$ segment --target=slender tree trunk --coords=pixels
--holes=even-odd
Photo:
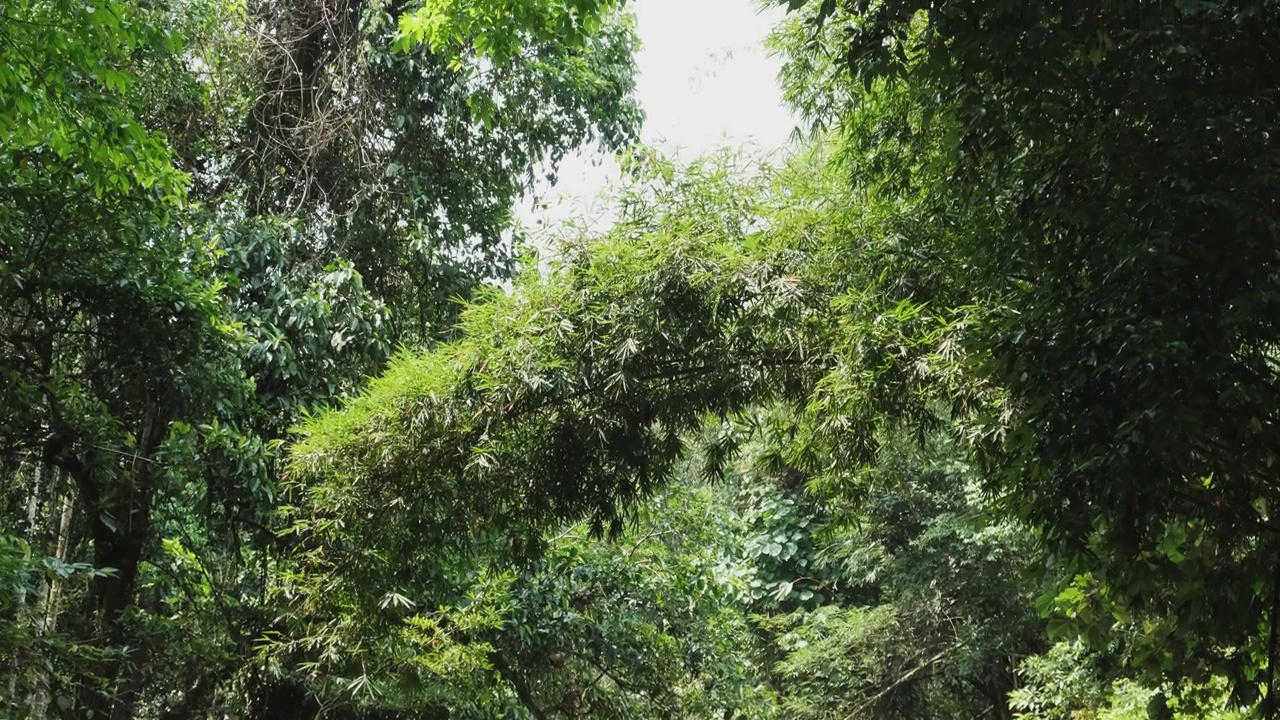
[[[37,524],[40,492],[43,476],[43,464],[38,462],[34,466],[31,488],[27,505],[26,520],[26,530],[28,542],[32,545],[37,545]],[[27,609],[27,583],[21,583],[18,588],[16,600],[16,620],[20,623],[24,623],[34,616]],[[10,662],[9,674],[6,697],[11,699],[16,696],[18,677],[22,670],[20,657],[13,657]],[[18,467],[16,483],[21,483],[25,462]]]
[[[75,499],[72,486],[64,478],[60,495],[60,514],[54,556],[57,561],[65,563],[69,553],[71,526],[75,509]],[[51,630],[56,626],[62,585],[61,580],[55,577],[52,581],[45,581],[43,588],[44,604],[39,629],[41,634]]]
[[[132,605],[138,571],[150,528],[150,492],[129,492],[133,503],[128,501],[99,505],[92,520],[93,564],[97,570],[110,569],[110,575],[99,575],[91,581],[89,593],[88,618],[95,645],[109,651],[119,651],[128,645],[128,636],[121,624],[122,615]],[[81,693],[81,708],[92,712],[94,718],[129,718],[130,703],[127,698],[101,692],[96,688],[86,686]],[[108,658],[98,668],[97,679],[108,688],[114,688],[126,666],[126,659],[117,655]]]
[[[52,479],[49,486],[53,500],[52,504],[57,513],[56,522],[57,528],[52,556],[58,563],[66,563],[69,554],[71,529],[75,508],[75,490],[65,474],[52,467]],[[37,595],[39,601],[35,611],[35,632],[39,637],[55,630],[61,610],[60,601],[63,581],[56,575],[51,578],[46,574],[41,576],[41,584]],[[41,665],[27,701],[34,717],[43,717],[50,701],[47,671],[47,666]]]
[[[90,586],[88,609],[94,644],[106,650],[119,651],[129,645],[129,638],[121,622],[124,613],[132,606],[139,567],[149,538],[155,474],[155,455],[168,430],[168,422],[161,419],[158,407],[153,404],[139,432],[136,453],[125,467],[108,467],[100,471],[103,477],[95,477],[92,471],[78,483],[95,489],[95,501],[86,504],[91,516],[95,569],[111,568],[111,574],[95,576]],[[96,718],[131,719],[137,685],[124,677],[128,659],[114,654],[100,664],[97,679],[113,691],[109,694],[87,685],[80,693],[80,707]]]

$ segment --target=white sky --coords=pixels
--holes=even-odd
[[[787,142],[795,122],[782,103],[776,80],[781,60],[767,55],[762,44],[770,29],[785,15],[776,5],[762,11],[757,0],[634,0],[630,4],[637,17],[637,29],[643,46],[636,58],[639,71],[637,97],[647,116],[641,135],[642,142],[686,160],[722,147],[752,145],[765,150],[777,149]],[[539,187],[536,194],[545,207],[535,207],[534,199],[527,197],[518,210],[518,219],[528,227],[541,222],[554,225],[568,217],[605,221],[609,213],[599,199],[600,192],[619,175],[613,158],[594,153],[565,158],[555,188]]]

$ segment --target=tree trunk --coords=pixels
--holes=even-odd
[[[76,504],[72,486],[63,477],[60,498],[60,515],[54,557],[58,562],[66,562],[70,545],[71,524],[74,516]],[[51,630],[56,626],[62,583],[56,576],[53,580],[44,582],[43,589],[44,605],[42,609],[38,630],[42,634]]]
[[[97,647],[114,653],[99,664],[95,678],[106,690],[87,685],[81,688],[79,705],[82,711],[92,712],[92,717],[128,720],[132,715],[137,686],[121,676],[129,659],[119,654],[128,644],[129,637],[120,620],[132,605],[139,567],[149,538],[156,466],[155,454],[167,433],[168,423],[159,417],[158,409],[153,403],[138,435],[138,443],[129,463],[123,467],[112,463],[95,470],[81,465],[82,475],[76,481],[86,491],[86,507],[90,514],[95,570],[112,569],[111,574],[96,576],[90,584],[87,618]]]
[[[92,520],[94,550],[93,565],[98,570],[110,568],[113,574],[96,576],[90,585],[88,613],[95,646],[118,653],[128,644],[129,637],[120,622],[125,611],[132,606],[138,571],[148,537],[150,522],[150,502],[149,491],[136,494],[134,504],[112,507],[116,514],[101,506]],[[129,718],[131,709],[131,699],[118,693],[106,693],[87,685],[81,692],[81,708],[92,712],[94,718]],[[99,665],[96,679],[109,688],[115,688],[128,659],[114,654]]]
[[[39,501],[43,476],[43,464],[38,462],[34,466],[31,488],[27,505],[26,520],[26,535],[29,543],[34,546],[38,542],[36,535]],[[33,615],[27,608],[27,583],[21,583],[16,594],[16,620],[20,623],[29,622]],[[16,696],[18,676],[21,672],[22,659],[15,657],[10,660],[9,676],[6,697],[11,699]],[[15,483],[21,485],[25,462],[17,470]]]

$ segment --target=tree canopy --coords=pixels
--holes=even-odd
[[[1275,468],[1280,400],[1280,178],[1274,146],[1280,7],[1275,2],[1101,3],[1078,12],[1054,4],[796,0],[768,42],[784,58],[780,87],[805,127],[796,145],[770,157],[728,151],[680,164],[638,144],[634,21],[624,3],[596,0],[265,1],[12,0],[0,10],[0,645],[6,661],[0,708],[14,718],[915,718],[1274,718],[1280,584]],[[610,199],[617,221],[601,231],[571,225],[533,239],[511,221],[514,202],[569,153],[592,142],[619,157],[626,180]]]

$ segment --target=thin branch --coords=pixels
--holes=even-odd
[[[846,716],[845,720],[854,720],[865,711],[874,705],[885,696],[932,666],[952,652],[963,646],[966,642],[960,641],[940,651],[884,688],[873,696],[860,703],[851,713]]]
[[[545,713],[537,703],[528,687],[515,671],[511,669],[498,653],[494,653],[491,659],[499,674],[512,685],[520,701],[537,720],[550,720],[549,716]]]

